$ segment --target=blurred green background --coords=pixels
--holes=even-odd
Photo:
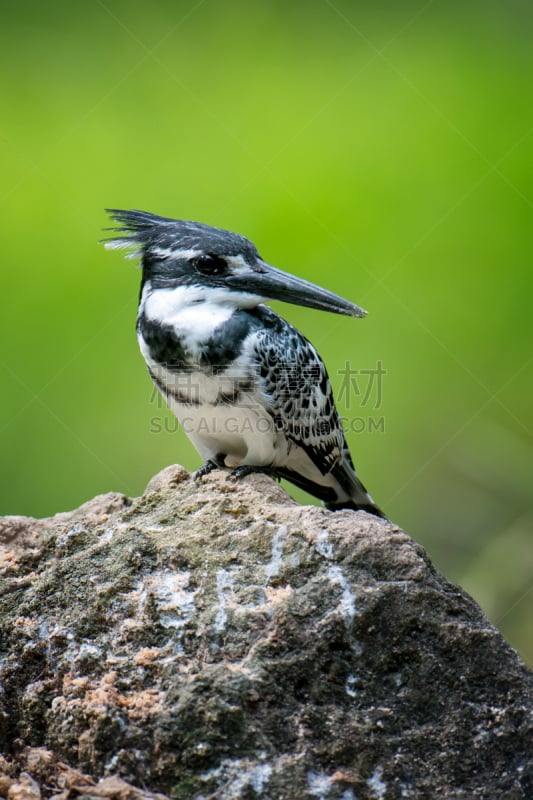
[[[137,496],[154,473],[173,461],[196,469],[200,459],[154,396],[134,336],[139,273],[130,262],[98,245],[105,207],[139,208],[229,228],[251,237],[267,260],[345,295],[370,310],[366,320],[345,319],[293,307],[276,307],[314,341],[328,365],[359,474],[381,506],[423,545],[446,576],[469,590],[522,655],[533,662],[532,433],[532,324],[533,94],[532,5],[519,1],[354,3],[343,0],[283,3],[96,0],[79,4],[30,2],[4,6],[0,33],[2,273],[0,443],[3,466],[0,513],[44,516],[76,506],[97,493],[115,490]],[[352,370],[384,369],[381,404],[374,388],[364,403],[366,374],[355,373],[351,394],[341,389],[347,360]]]

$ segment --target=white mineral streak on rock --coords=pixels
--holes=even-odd
[[[183,654],[183,647],[182,642],[185,626],[191,621],[197,610],[194,600],[197,590],[189,590],[190,576],[190,571],[178,572],[168,572],[155,573],[145,580],[146,589],[153,595],[161,623],[166,628],[176,629],[178,636],[177,651]]]
[[[383,772],[383,768],[379,766],[373,772],[371,777],[367,780],[367,784],[374,797],[378,800],[383,800],[387,786],[385,782],[381,780]]]
[[[219,569],[216,574],[217,600],[218,610],[215,618],[214,627],[216,632],[222,632],[226,626],[228,617],[227,612],[228,596],[233,586],[233,579],[231,573],[225,569]]]
[[[327,800],[332,786],[332,778],[325,773],[317,773],[312,771],[308,771],[307,774],[308,783],[310,792],[319,800]]]
[[[333,543],[329,541],[329,531],[326,529],[322,529],[317,538],[316,547],[318,551],[324,558],[329,559],[333,558]]]
[[[106,527],[103,533],[100,537],[99,543],[103,545],[108,543],[112,540],[114,533],[113,527],[111,526],[107,526],[109,527]]]
[[[291,567],[296,568],[300,565],[300,557],[298,553],[294,552],[290,554],[289,558],[289,562],[291,566]]]
[[[333,778],[324,773],[316,773],[308,770],[307,776],[310,793],[319,800],[328,800],[332,788],[334,784]],[[351,789],[346,789],[340,797],[340,800],[356,800],[356,797]]]
[[[328,572],[328,578],[332,583],[341,585],[342,591],[341,597],[338,608],[344,620],[346,627],[350,627],[354,617],[357,613],[354,594],[351,590],[347,580],[338,565],[330,565]]]
[[[268,582],[273,577],[278,575],[281,567],[284,543],[287,535],[287,528],[284,524],[278,527],[273,536],[272,540],[271,561],[264,567],[265,581]]]
[[[346,680],[345,687],[345,691],[348,696],[353,698],[357,696],[357,692],[354,688],[357,682],[357,678],[354,674],[349,674]]]
[[[235,797],[240,797],[242,790],[249,785],[260,797],[268,782],[272,773],[272,767],[268,764],[260,764],[249,769],[236,777],[231,784],[231,790]]]
[[[224,759],[218,767],[210,770],[201,776],[205,780],[224,777],[224,789],[226,796],[237,799],[243,796],[242,792],[249,787],[259,796],[261,796],[269,781],[273,771],[272,765],[265,763],[260,763],[254,766],[250,766],[250,762],[243,760],[236,760]]]

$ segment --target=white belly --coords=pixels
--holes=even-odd
[[[303,448],[285,437],[284,433],[277,429],[273,420],[259,400],[251,393],[246,396],[246,402],[229,405],[183,405],[168,397],[167,403],[204,462],[223,454],[226,467],[233,468],[243,465],[256,466],[285,467],[318,484],[335,487],[336,481],[330,474],[323,475],[316,467]]]
[[[171,398],[167,399],[169,406],[179,421],[183,429],[204,460],[212,459],[224,453],[226,466],[233,467],[242,465],[269,466],[281,463],[287,458],[287,443],[285,437],[276,431],[273,420],[260,404],[253,400],[253,394],[248,394],[245,402],[225,405],[184,405]]]
[[[273,419],[265,409],[264,400],[251,388],[239,392],[239,385],[248,380],[246,370],[237,362],[220,374],[209,374],[201,371],[189,372],[173,372],[147,359],[147,363],[158,382],[170,391],[162,392],[169,407],[204,461],[214,458],[220,454],[226,454],[225,463],[229,468],[242,465],[271,466],[287,462],[288,443],[283,433],[277,431]],[[239,394],[235,402],[230,400],[233,394]],[[228,398],[226,403],[220,398]]]

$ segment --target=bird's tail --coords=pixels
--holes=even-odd
[[[344,456],[333,469],[331,473],[337,480],[342,491],[339,495],[338,500],[325,502],[325,507],[333,511],[344,509],[362,510],[384,519],[388,519],[385,513],[378,507],[357,476],[353,467],[350,457]]]

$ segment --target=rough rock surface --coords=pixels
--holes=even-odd
[[[190,799],[385,800],[403,798],[516,800],[533,797],[530,673],[472,600],[435,571],[422,548],[394,525],[361,513],[296,506],[270,478],[253,476],[236,485],[218,471],[198,485],[182,467],[170,467],[152,480],[142,498],[131,500],[115,493],[96,498],[73,512],[42,521],[13,516],[0,520],[1,584],[0,794],[14,800],[108,797],[129,800],[165,796]]]

